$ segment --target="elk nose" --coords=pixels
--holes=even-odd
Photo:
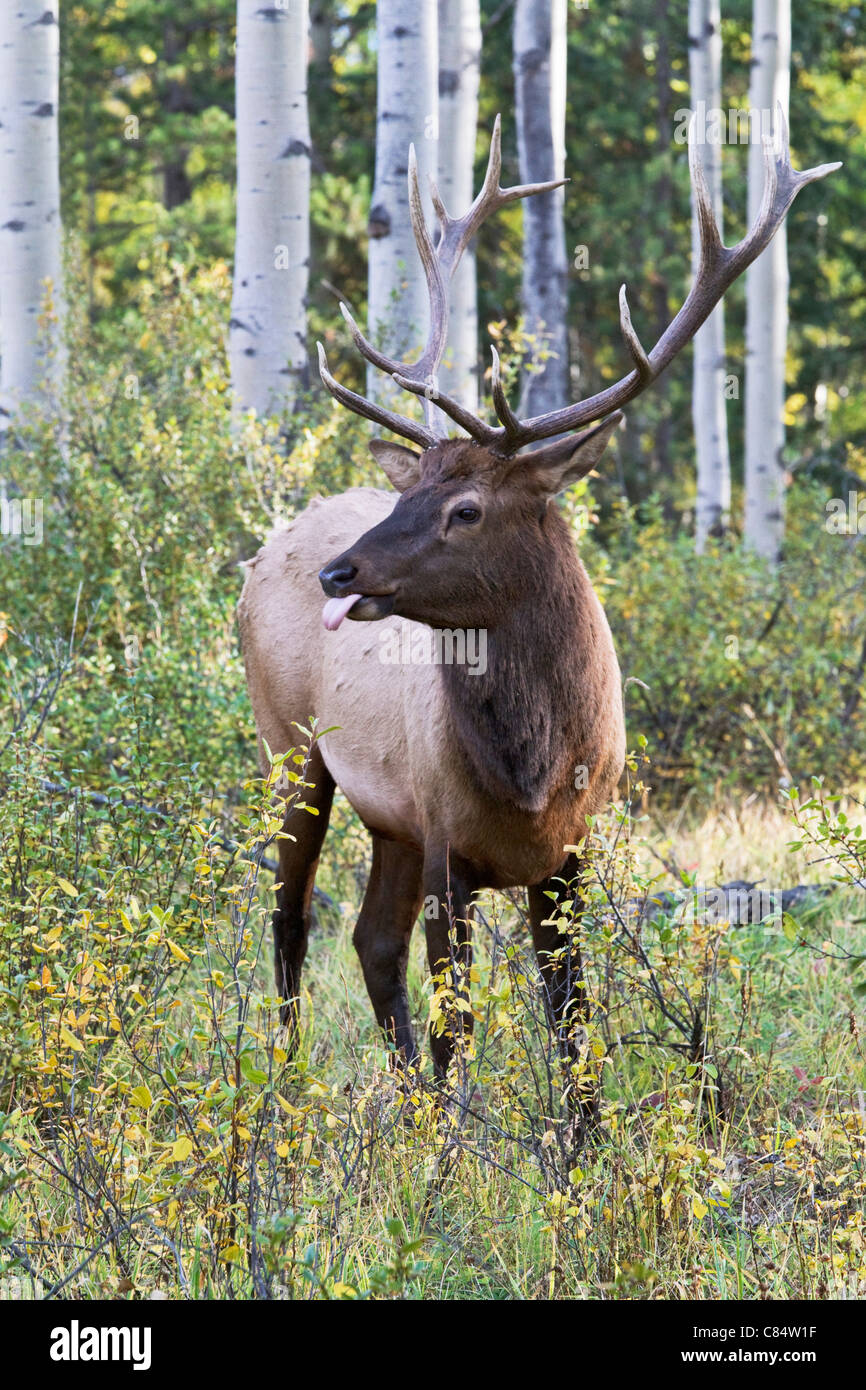
[[[356,567],[343,561],[338,561],[320,570],[319,579],[325,593],[332,597],[336,597],[351,584],[358,572]]]

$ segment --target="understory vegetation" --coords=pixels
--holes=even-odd
[[[865,835],[857,793],[866,780],[864,543],[826,531],[823,492],[793,487],[784,561],[774,573],[742,555],[735,536],[700,558],[660,504],[598,503],[592,478],[567,500],[584,559],[608,611],[625,677],[631,764],[621,803],[593,827],[588,877],[562,890],[563,950],[571,949],[574,901],[581,907],[592,1019],[582,1034],[579,1076],[566,1075],[547,1025],[520,894],[487,896],[480,906],[473,973],[474,1043],[463,1040],[451,1097],[443,1102],[423,1073],[403,1084],[389,1068],[350,941],[369,862],[366,834],[338,800],[321,868],[297,1057],[286,1054],[270,968],[271,860],[280,823],[272,782],[287,770],[294,818],[303,816],[309,727],[261,779],[234,622],[240,569],[277,518],[293,514],[316,492],[381,481],[366,450],[364,426],[313,399],[292,439],[254,423],[231,435],[221,337],[231,291],[224,265],[197,276],[164,257],[124,321],[74,323],[75,394],[62,438],[34,421],[3,459],[8,495],[44,500],[42,545],[3,536],[0,605],[3,719],[0,734],[0,1248],[3,1286],[80,1296],[226,1297],[839,1298],[866,1294],[863,1039]],[[706,911],[698,890],[737,879],[768,890],[817,884],[790,910],[741,924]],[[580,1084],[601,1091],[598,1131],[577,1151],[564,1094]],[[414,942],[409,978],[419,1029],[445,1017]]]

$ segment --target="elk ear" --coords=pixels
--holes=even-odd
[[[420,456],[412,450],[404,446],[380,439],[373,439],[369,445],[370,451],[396,490],[400,492],[405,491],[420,480]]]
[[[562,492],[590,472],[600,459],[611,435],[624,417],[618,410],[601,422],[592,426],[578,434],[569,436],[545,448],[521,457],[520,461],[539,488],[549,496]]]

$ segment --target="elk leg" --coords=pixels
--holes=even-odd
[[[422,855],[410,847],[372,833],[373,864],[353,938],[375,1014],[389,1044],[402,1055],[408,1066],[418,1062],[418,1049],[413,1030],[406,985],[406,971],[412,930],[421,905]]]
[[[470,1009],[470,970],[472,962],[471,926],[472,916],[471,896],[476,886],[470,867],[451,852],[447,851],[424,860],[424,919],[429,969],[438,987],[444,984],[450,996],[444,1015],[444,1028],[435,1023],[431,1026],[430,1043],[437,1080],[444,1080],[453,1056],[457,1037],[473,1032],[474,1019]]]
[[[297,1044],[301,971],[307,949],[311,912],[311,903],[321,848],[328,826],[335,785],[318,749],[315,745],[309,759],[306,779],[315,785],[306,789],[305,802],[318,810],[318,816],[302,810],[288,812],[283,828],[295,838],[278,840],[279,869],[277,877],[282,886],[277,890],[277,906],[272,916],[274,942],[276,987],[284,1003],[279,1016],[288,1033],[288,1050],[293,1053]]]
[[[555,903],[547,894],[554,891],[561,899],[565,891],[564,885],[572,882],[578,875],[580,864],[576,856],[571,855],[559,875],[528,888],[530,928],[544,986],[544,1002],[550,1024],[555,1033],[561,1055],[575,1065],[580,1057],[581,1034],[589,1016],[589,1008],[585,990],[579,935],[574,929],[567,935],[561,934],[552,918],[559,915]],[[570,1105],[581,1131],[593,1122],[597,1108],[595,1096],[571,1094]]]

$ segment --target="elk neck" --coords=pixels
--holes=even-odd
[[[487,795],[530,813],[542,813],[589,746],[593,730],[593,704],[600,691],[600,610],[566,524],[554,503],[549,506],[536,537],[521,550],[515,589],[487,629],[486,670],[473,672],[469,665],[444,665],[440,667],[454,738],[471,781]]]

